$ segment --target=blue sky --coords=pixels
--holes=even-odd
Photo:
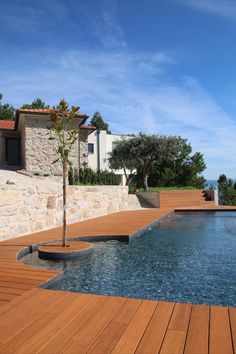
[[[4,101],[18,107],[38,97],[42,98],[47,104],[55,105],[62,96],[71,104],[80,104],[81,111],[91,115],[98,110],[110,126],[113,133],[136,133],[141,132],[180,135],[188,139],[194,150],[203,152],[208,167],[204,177],[215,180],[222,173],[226,173],[228,177],[236,177],[236,103],[235,94],[236,72],[236,0],[108,0],[0,0],[0,91],[4,96]]]

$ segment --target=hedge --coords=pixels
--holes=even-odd
[[[70,168],[69,171],[68,176],[69,184],[72,185],[119,185],[121,181],[121,180],[120,176],[108,171],[94,171],[90,168],[80,168],[79,170],[75,168]]]

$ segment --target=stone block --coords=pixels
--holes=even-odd
[[[21,201],[23,194],[22,192],[15,190],[7,190],[0,193],[0,206],[13,205],[19,203]]]
[[[50,209],[56,209],[56,196],[49,196],[47,199],[47,208]]]
[[[17,233],[18,235],[22,235],[30,233],[32,231],[32,227],[33,226],[29,225],[29,223],[24,224],[18,225],[17,229]]]
[[[42,183],[44,178],[37,179],[35,176],[28,184],[24,184],[24,188],[20,185],[0,185],[0,199],[3,204],[0,204],[0,239],[7,237],[14,237],[28,233],[48,229],[62,224],[62,191],[61,184],[49,178],[45,179],[46,183]],[[67,213],[69,222],[75,222],[118,211],[128,209],[128,191],[127,187],[113,186],[68,186],[69,195],[67,202]]]
[[[18,214],[18,210],[17,206],[11,205],[6,205],[6,206],[5,208],[2,204],[0,207],[0,214],[2,217],[5,216],[14,216]]]

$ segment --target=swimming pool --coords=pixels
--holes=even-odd
[[[178,212],[149,229],[141,236],[128,243],[115,241],[93,242],[95,252],[91,254],[72,261],[54,262],[39,260],[36,252],[21,259],[26,263],[53,269],[64,269],[65,275],[60,282],[52,284],[50,288],[70,291],[137,298],[219,305],[236,306],[236,268],[235,264],[236,248],[236,212],[214,212],[182,213]]]

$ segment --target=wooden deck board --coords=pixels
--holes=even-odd
[[[192,308],[187,337],[185,349],[185,354],[208,354],[209,338],[209,323],[210,319],[209,314],[209,307],[204,305],[193,305]]]
[[[161,347],[171,316],[175,303],[160,302],[157,307],[151,319],[141,340],[137,348],[136,353],[141,354],[146,352],[150,353],[158,353]]]
[[[16,335],[17,333],[21,331],[23,327],[28,326],[32,322],[38,317],[39,317],[58,301],[63,297],[64,297],[66,293],[60,292],[55,292],[52,297],[52,293],[42,291],[36,294],[37,295],[32,294],[32,298],[28,298],[24,303],[17,306],[13,307],[12,311],[10,310],[6,313],[0,316],[0,343],[4,343],[8,341],[11,337]]]
[[[146,329],[155,310],[158,303],[157,301],[148,301],[144,300],[134,315],[132,319],[119,339],[112,351],[112,354],[116,354],[123,353],[130,354],[134,353]]]
[[[83,329],[74,339],[61,353],[75,353],[79,349],[81,354],[87,352],[91,345],[95,342],[98,337],[103,331],[104,329],[116,314],[118,313],[122,306],[127,300],[124,298],[112,298],[112,297],[107,299],[107,300],[101,309],[97,309],[97,311],[93,318],[87,322]]]
[[[229,311],[230,318],[231,330],[233,345],[234,353],[236,353],[236,308],[230,308]]]
[[[103,331],[94,343],[86,353],[100,354],[107,353],[111,351],[117,342],[135,313],[138,309],[142,302],[141,300],[128,299],[121,308],[117,314],[111,321]]]
[[[34,245],[39,242],[60,239],[61,235],[61,227],[55,229],[0,242],[0,354],[27,354],[42,353],[46,354],[67,353],[75,354],[88,353],[98,353],[129,354],[133,353],[148,354],[154,353],[167,354],[181,353],[190,354],[234,354],[236,347],[236,308],[183,304],[92,295],[63,292],[36,288],[40,284],[62,273],[58,271],[34,268],[18,262],[16,258],[17,253],[26,247]],[[171,208],[132,212],[123,212],[78,223],[69,226],[69,237],[105,236],[109,235],[128,236],[158,219],[171,212]],[[210,203],[207,207],[199,206],[199,209],[213,209]]]
[[[4,305],[5,308],[5,305],[9,303],[11,301],[1,300],[0,301],[0,307],[1,309]]]
[[[172,314],[163,343],[161,349],[160,354],[167,354],[171,353],[176,354],[183,353],[186,339],[189,322],[191,311],[191,305],[187,304],[177,303]]]
[[[38,317],[32,316],[33,321],[29,323],[29,325],[25,327],[15,334],[2,346],[2,350],[7,353],[33,353],[37,352],[40,347],[44,343],[49,341],[65,323],[69,322],[75,315],[75,311],[79,311],[79,307],[83,308],[92,300],[92,296],[78,296],[77,294],[69,293],[64,292],[64,296],[54,303],[53,298],[51,298],[51,306],[42,314]]]
[[[233,354],[233,350],[232,343],[231,333],[228,308],[224,307],[212,306],[210,309],[210,319],[211,317],[210,326],[210,339],[209,354]]]
[[[97,312],[97,310],[102,308],[105,303],[107,298],[102,296],[94,296],[94,299],[90,302],[89,306],[86,307],[78,311],[75,311],[75,317],[71,319],[70,323],[65,323],[55,336],[50,338],[48,342],[43,344],[41,348],[39,347],[38,353],[51,353],[53,352],[58,353],[65,349],[83,329],[89,321],[93,318]]]

